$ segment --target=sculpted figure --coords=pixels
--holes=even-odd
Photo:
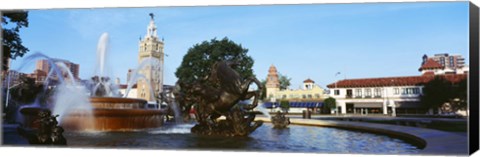
[[[240,75],[234,68],[237,63],[229,61],[218,61],[212,67],[211,72],[208,78],[203,79],[191,84],[187,84],[180,82],[176,83],[183,89],[183,93],[177,92],[176,97],[180,104],[189,107],[187,104],[195,104],[196,117],[198,124],[192,128],[192,133],[211,135],[240,136],[246,136],[264,123],[260,121],[254,122],[255,115],[251,112],[257,105],[263,86],[256,78],[252,77],[244,79]],[[251,99],[253,98],[252,104],[246,105],[237,105],[239,101],[244,100]],[[254,91],[249,91],[249,86],[253,83],[257,84],[258,89]],[[220,116],[225,116],[224,120],[217,120]]]
[[[290,124],[290,120],[289,118],[285,116],[285,114],[279,111],[278,111],[275,116],[271,117],[271,121],[275,129],[276,128],[281,129],[281,128],[285,128]]]
[[[36,133],[30,133],[23,129],[18,129],[19,133],[27,138],[30,144],[41,145],[65,145],[68,143],[63,135],[64,130],[62,127],[58,126],[58,122],[55,118],[59,116],[58,115],[52,116],[50,111],[49,110],[39,111],[39,120],[37,120],[37,123],[40,123],[38,130]]]

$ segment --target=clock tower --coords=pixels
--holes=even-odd
[[[153,64],[149,64],[145,66],[141,69],[139,69],[139,74],[145,76],[145,79],[138,79],[137,84],[137,98],[144,99],[148,101],[155,101],[155,96],[158,96],[159,93],[162,92],[163,82],[163,75],[164,53],[164,41],[159,39],[157,33],[157,28],[154,21],[154,15],[150,12],[151,19],[149,24],[147,28],[147,33],[144,38],[140,40],[139,45],[139,54],[138,59],[139,65],[144,59],[148,58],[157,59],[160,65]],[[151,92],[153,90],[153,98]]]

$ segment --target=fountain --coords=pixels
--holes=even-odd
[[[58,124],[67,130],[82,131],[130,131],[142,129],[154,128],[162,126],[165,112],[164,110],[152,109],[147,109],[147,100],[119,97],[117,85],[111,82],[105,71],[106,65],[105,60],[107,56],[108,33],[104,33],[100,38],[98,45],[97,52],[98,62],[95,76],[91,77],[91,80],[83,84],[76,82],[68,68],[60,61],[49,57],[41,53],[37,53],[27,58],[27,61],[31,61],[35,59],[46,59],[51,68],[44,84],[47,86],[51,85],[50,79],[57,78],[59,83],[55,85],[55,93],[52,99],[54,104],[43,105],[48,107],[39,107],[39,105],[32,105],[21,108],[20,111],[24,116],[23,126],[29,128],[38,128],[38,124],[34,124],[33,120],[38,118],[38,112],[51,109],[53,114],[60,115]],[[140,68],[148,64],[154,63],[153,59],[149,59],[148,61],[142,62]],[[134,82],[130,81],[129,86]],[[136,76],[136,78],[141,78],[141,76]],[[27,65],[28,62],[22,63]],[[66,80],[64,76],[68,76]]]
[[[290,123],[289,118],[279,112],[272,118],[264,106],[257,106],[263,86],[255,77],[244,78],[232,68],[238,63],[234,61],[219,61],[214,64],[208,79],[198,79],[192,83],[182,80],[178,80],[174,89],[162,91],[158,96],[152,95],[160,104],[165,103],[170,107],[164,110],[147,108],[147,100],[126,98],[135,81],[144,79],[151,88],[151,82],[137,70],[158,64],[158,60],[151,58],[143,59],[133,74],[124,97],[120,97],[116,86],[106,74],[106,67],[108,35],[103,34],[99,42],[97,52],[98,59],[96,72],[87,83],[76,82],[68,68],[61,62],[40,53],[35,54],[26,59],[45,59],[49,62],[51,69],[48,73],[47,80],[42,88],[45,90],[54,85],[55,93],[50,101],[39,101],[43,94],[38,95],[33,104],[23,107],[19,110],[24,116],[23,127],[37,128],[38,132],[37,137],[31,137],[32,143],[55,144],[66,144],[66,138],[70,147],[144,148],[165,149],[234,149],[241,150],[306,152],[347,153],[366,153],[375,147],[375,153],[396,153],[400,152],[415,153],[420,149],[405,142],[386,136],[333,128],[292,125],[287,127]],[[183,121],[179,108],[186,116],[193,106],[195,113],[196,124],[188,123],[180,124],[164,123],[164,117],[168,114],[173,114],[177,122]],[[273,123],[264,125],[262,121],[254,119],[258,113],[263,113]],[[67,131],[62,135],[63,130],[56,126],[56,117],[50,115],[50,111],[55,115],[59,115],[58,124]],[[33,123],[39,119],[49,119],[54,123]],[[258,89],[250,91],[249,86],[255,83]],[[53,140],[48,142],[49,135]],[[27,136],[31,136],[27,132],[23,132]],[[53,83],[54,78],[59,81]],[[345,145],[352,149],[345,149]],[[104,132],[98,135],[98,131]],[[121,133],[117,131],[126,131]]]

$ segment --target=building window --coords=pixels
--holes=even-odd
[[[362,89],[355,89],[355,96],[358,97],[362,97]]]
[[[320,98],[320,94],[315,94],[315,98],[319,99]]]
[[[418,88],[413,88],[413,94],[420,94],[420,89]]]
[[[365,89],[365,97],[371,97],[371,93],[372,95],[371,90],[371,89]]]
[[[340,90],[334,90],[334,95],[340,95]]]
[[[312,95],[310,94],[308,94],[308,98],[311,99],[312,99]]]
[[[394,88],[394,95],[399,95],[400,93],[400,92],[399,88]]]
[[[302,97],[304,99],[306,99],[306,95],[303,94]]]
[[[353,96],[352,91],[352,89],[347,89],[346,92],[346,96],[347,98],[351,98]]]
[[[408,95],[413,94],[413,88],[407,88],[407,94],[410,94]]]
[[[374,96],[377,97],[381,97],[382,93],[380,92],[382,92],[381,88],[375,88],[374,91]]]
[[[285,99],[288,97],[284,94],[283,96],[282,94],[282,98]]]
[[[449,58],[449,65],[450,67],[454,67],[454,58],[455,57],[451,56]]]

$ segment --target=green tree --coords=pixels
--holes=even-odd
[[[30,50],[24,46],[21,39],[19,34],[20,28],[24,27],[28,27],[28,11],[11,11],[9,12],[3,12],[2,19],[1,18],[2,24],[2,50],[3,54],[2,59],[2,70],[8,70],[8,58],[14,59],[17,57],[21,57]]]
[[[262,93],[260,97],[261,100],[264,100],[266,97],[266,82],[268,81],[264,80],[261,80],[261,83],[264,88],[262,89]]]
[[[454,85],[453,90],[454,88],[452,97],[450,100],[450,105],[451,103],[454,111],[461,110],[465,110],[467,109],[468,97],[467,99],[468,92],[467,88],[468,86],[468,82],[466,78],[462,80],[458,83],[459,84]]]
[[[284,111],[282,112],[288,113],[289,107],[290,109],[289,101],[287,100],[281,100],[280,103],[280,108]]]
[[[447,102],[449,102],[453,97],[454,92],[452,92],[453,88],[452,87],[452,83],[442,77],[436,76],[434,79],[428,82],[424,85],[423,92],[423,96],[422,94],[420,98],[422,104],[429,108],[438,108],[440,107]]]
[[[330,97],[324,100],[324,107],[323,105],[324,110],[329,111],[332,109],[336,109],[336,99],[332,97]]]
[[[280,90],[285,90],[291,85],[290,80],[291,82],[291,78],[290,78],[285,75],[279,74],[279,80],[280,86]]]
[[[221,40],[213,39],[209,41],[203,41],[201,44],[197,44],[190,48],[187,53],[183,58],[181,65],[177,69],[175,73],[178,79],[183,81],[185,83],[192,83],[197,80],[206,78],[210,73],[211,68],[214,63],[218,61],[224,60],[231,61],[238,61],[239,65],[235,69],[241,76],[245,78],[249,77],[254,76],[252,68],[254,63],[254,61],[251,57],[247,55],[248,49],[243,48],[241,45],[237,44],[225,37]]]

